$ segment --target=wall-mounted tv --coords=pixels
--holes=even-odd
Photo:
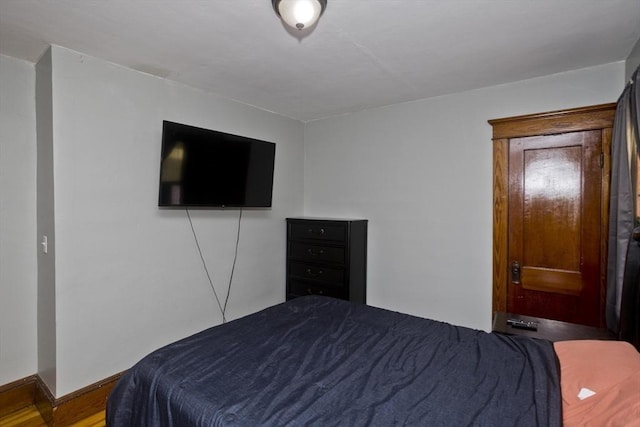
[[[160,174],[159,207],[271,207],[276,144],[268,142],[168,121],[163,121]]]

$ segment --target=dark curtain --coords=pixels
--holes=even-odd
[[[638,107],[640,103],[640,66],[634,73],[631,80],[626,86],[618,101],[612,139],[611,191],[610,196],[607,274],[606,318],[608,329],[618,333],[619,327],[620,313],[625,267],[627,259],[627,251],[634,226],[637,221],[635,217],[637,198],[637,156],[640,139],[639,129],[640,125],[640,112]]]

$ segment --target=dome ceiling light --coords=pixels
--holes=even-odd
[[[316,24],[319,18],[325,10],[327,4],[327,0],[272,0],[273,7],[276,13],[281,19],[285,23],[293,29],[301,30],[309,28]]]

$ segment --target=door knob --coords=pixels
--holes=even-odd
[[[514,261],[511,266],[511,280],[514,285],[519,285],[520,283],[521,271],[521,267],[519,262],[518,261]]]

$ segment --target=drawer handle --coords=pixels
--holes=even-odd
[[[323,295],[323,290],[318,290],[315,292],[310,288],[307,289],[308,294],[312,295],[314,294]]]
[[[312,248],[308,248],[307,251],[310,255],[315,256],[322,255],[324,254],[324,250],[322,248],[316,251]]]
[[[319,270],[316,272],[314,272],[311,268],[307,268],[307,270],[306,271],[309,276],[317,277],[323,274],[323,270]]]
[[[309,228],[308,231],[308,233],[314,235],[312,234],[317,234],[321,236],[325,234],[325,229],[323,228],[321,228],[316,231],[312,228]]]

